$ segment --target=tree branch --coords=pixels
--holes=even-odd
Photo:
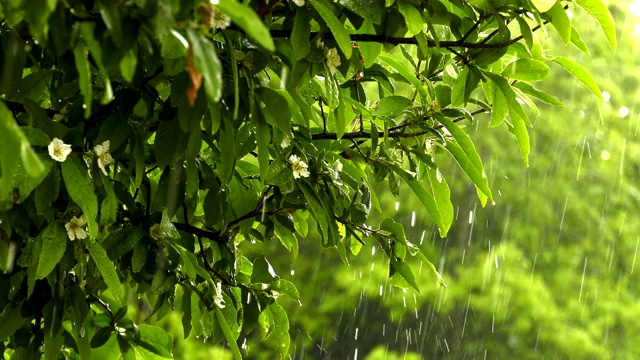
[[[223,236],[221,236],[219,232],[215,232],[202,229],[192,225],[181,223],[173,222],[173,224],[177,230],[186,232],[195,235],[199,237],[203,237],[214,241],[220,243],[227,243],[229,239]]]

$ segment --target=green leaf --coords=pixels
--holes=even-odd
[[[155,354],[164,358],[173,358],[172,349],[173,340],[171,335],[162,328],[145,324],[141,324],[138,328],[140,333],[140,339],[139,346],[144,348]]]
[[[409,31],[409,35],[413,36],[423,31],[424,29],[424,23],[421,16],[420,12],[413,4],[408,2],[404,0],[397,0],[398,8],[399,12],[403,15],[406,24]]]
[[[255,120],[256,137],[258,148],[258,161],[260,173],[260,177],[263,182],[267,183],[267,179],[269,176],[269,170],[271,167],[269,164],[269,145],[271,141],[271,134],[268,126],[262,116],[253,116],[254,122]]]
[[[74,48],[73,54],[74,54],[76,69],[78,73],[78,84],[84,99],[84,117],[87,118],[90,116],[92,107],[92,96],[91,76],[90,65],[87,58],[88,54],[81,44],[78,42]]]
[[[549,73],[549,67],[541,61],[529,59],[519,59],[508,64],[502,73],[502,75],[511,79],[534,82],[546,79]]]
[[[311,30],[310,23],[310,15],[308,9],[305,7],[299,7],[296,11],[291,37],[291,42],[294,54],[297,59],[302,59],[309,53],[310,47],[310,34]]]
[[[334,14],[329,6],[319,0],[310,0],[311,5],[315,8],[320,16],[325,22],[334,36],[334,38],[345,57],[350,59],[352,51],[350,35],[346,28]]]
[[[547,14],[550,18],[550,22],[558,32],[564,43],[566,47],[571,43],[572,29],[571,22],[561,2],[562,1],[556,1],[554,5],[548,10]]]
[[[289,296],[296,301],[300,302],[300,295],[294,283],[284,279],[279,279],[271,284],[270,288],[280,293],[285,294]]]
[[[386,53],[381,53],[379,59],[383,61],[396,70],[403,77],[417,89],[420,94],[423,101],[428,98],[428,94],[426,89],[423,85],[418,78],[416,78],[415,74],[407,68],[400,62],[390,55]]]
[[[107,68],[104,66],[102,52],[101,44],[94,36],[94,32],[96,23],[90,22],[81,22],[80,27],[81,33],[87,44],[90,52],[96,64],[103,79],[104,89],[103,97],[101,103],[106,104],[113,100],[113,92]],[[80,54],[76,55],[74,54],[77,62]],[[85,66],[83,63],[79,66]],[[83,68],[82,71],[86,71]]]
[[[545,103],[551,105],[560,106],[565,105],[555,97],[543,91],[537,89],[531,85],[527,83],[523,82],[518,82],[513,86],[519,89],[524,93],[534,97]]]
[[[185,156],[189,137],[188,133],[182,131],[178,118],[175,118],[170,120],[161,122],[157,130],[154,145],[154,151],[157,165],[161,168],[174,163]]]
[[[420,291],[416,281],[415,276],[409,266],[406,262],[397,260],[394,256],[390,256],[391,264],[397,273],[401,275],[404,280],[410,285],[420,294]]]
[[[15,301],[10,302],[9,304],[5,306],[0,314],[0,342],[4,342],[7,338],[13,335],[24,323],[27,320],[21,316],[22,306],[25,300],[21,300],[16,303]]]
[[[532,3],[535,7],[540,13],[547,12],[554,4],[559,3],[559,1],[553,0],[531,0]]]
[[[273,40],[269,31],[262,20],[258,16],[250,7],[235,1],[218,1],[215,6],[232,20],[237,25],[245,31],[247,35],[268,51],[271,52],[275,51],[275,46]]]
[[[437,207],[443,222],[445,226],[449,226],[452,224],[454,216],[454,211],[452,202],[451,202],[449,186],[437,167],[431,162],[425,162],[423,158],[423,161],[426,165],[426,173],[428,177]]]
[[[386,96],[379,101],[376,107],[371,114],[378,116],[397,116],[405,110],[413,106],[413,102],[409,99],[405,97],[401,96]]]
[[[265,184],[274,185],[278,186],[283,184],[293,179],[293,173],[289,165],[285,161],[280,158],[277,158],[270,164],[265,178]]]
[[[328,211],[324,204],[317,194],[309,184],[303,181],[299,183],[301,189],[308,204],[312,216],[318,225],[320,232],[322,244],[325,247],[334,246],[339,237],[337,233],[337,228],[332,217],[333,213]]]
[[[93,183],[88,175],[87,168],[76,154],[72,154],[67,157],[66,161],[61,164],[62,173],[66,188],[71,199],[82,209],[83,213],[87,219],[87,233],[90,238],[95,238],[98,234],[98,228],[96,220],[98,213],[98,200],[94,190]]]
[[[272,325],[273,329],[271,331],[275,336],[276,345],[278,349],[279,359],[286,359],[287,357],[290,344],[289,325],[289,321],[286,313],[282,307],[277,302],[273,302],[268,306],[267,310],[271,313],[273,321]]]
[[[433,196],[423,187],[424,186],[412,176],[396,164],[388,163],[389,164],[383,164],[397,174],[411,188],[414,193],[423,204],[431,217],[439,228],[441,237],[445,237],[449,229],[450,225],[445,224],[439,211],[438,212],[438,207]]]
[[[514,133],[518,142],[525,165],[528,166],[528,157],[530,150],[529,135],[526,126],[530,124],[529,120],[520,103],[517,101],[515,93],[505,78],[499,75],[488,72],[484,74],[497,86],[504,96],[506,101],[513,124]]]
[[[251,275],[251,283],[259,283],[270,284],[275,281],[278,277],[274,271],[271,265],[262,254],[253,262],[253,271]]]
[[[58,222],[51,222],[41,234],[42,240],[42,244],[36,272],[36,279],[42,279],[50,274],[61,259],[66,249],[67,240],[67,234],[62,224]]]
[[[98,243],[87,239],[84,243],[88,250],[104,280],[109,290],[118,303],[122,303],[124,296],[123,290],[114,264],[109,258],[104,248]]]
[[[135,74],[136,67],[137,63],[137,52],[135,48],[125,53],[120,62],[120,70],[123,77],[127,82],[131,83]]]
[[[579,49],[589,56],[591,55],[587,45],[584,43],[580,36],[580,35],[575,28],[572,28],[571,37],[571,43],[573,44]]]
[[[577,63],[567,58],[559,56],[557,56],[552,60],[564,68],[572,75],[581,82],[599,98],[602,100],[602,95],[597,83],[591,74],[587,70]]]
[[[203,77],[203,81],[207,98],[208,104],[216,103],[221,99],[223,83],[222,77],[223,69],[212,42],[200,33],[191,27],[187,27],[187,33],[193,55],[193,64],[195,68]],[[219,4],[236,4],[235,2],[229,1],[224,1]],[[232,8],[237,5],[231,5]],[[243,6],[239,4],[236,6]],[[259,21],[260,25],[263,23]]]
[[[239,348],[236,342],[236,338],[234,337],[232,332],[228,325],[223,313],[219,307],[214,305],[215,308],[216,318],[223,332],[228,345],[233,355],[235,360],[241,360],[242,358]]]
[[[162,57],[169,59],[181,58],[187,55],[187,50],[189,46],[187,41],[180,33],[175,30],[171,30],[162,40],[161,47],[161,53]]]
[[[375,62],[382,49],[383,45],[382,43],[372,42],[359,42],[358,47],[364,61],[365,68],[370,68]],[[372,22],[366,19],[357,33],[370,34],[375,33],[375,29]]]
[[[466,132],[461,129],[458,125],[448,118],[444,117],[438,117],[437,119],[450,133],[456,142],[447,141],[444,147],[449,151],[478,188],[481,191],[490,199],[493,200],[491,191],[489,187],[487,178],[484,170],[482,161],[472,141]]]
[[[613,51],[616,51],[617,47],[615,24],[613,17],[602,0],[576,0],[576,3],[592,15],[598,22],[603,30],[608,41]]]
[[[339,3],[354,13],[359,15],[367,21],[377,24],[381,24],[382,15],[384,12],[384,7],[385,5],[383,0],[351,1],[353,0],[338,0],[338,4]]]
[[[500,125],[504,120],[508,112],[508,107],[507,102],[505,97],[498,87],[494,85],[490,88],[493,90],[493,100],[491,116],[489,127],[496,127]]]
[[[267,122],[271,125],[278,128],[281,132],[290,137],[293,137],[291,130],[291,111],[289,108],[287,100],[278,92],[272,89],[265,87],[257,88],[255,92],[264,106],[262,109],[264,115]]]

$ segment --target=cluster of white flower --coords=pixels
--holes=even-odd
[[[94,152],[98,158],[97,162],[99,167],[106,177],[108,173],[105,167],[113,161],[112,157],[109,152],[110,145],[110,141],[106,140],[102,144],[94,146]]]
[[[70,240],[80,239],[84,239],[88,236],[84,228],[86,224],[86,217],[87,216],[83,215],[78,218],[74,216],[70,220],[70,221],[65,224],[65,228],[67,232],[68,236]]]
[[[340,55],[339,54],[336,48],[331,48],[329,49],[325,49],[326,64],[332,74],[336,73],[335,72],[337,67],[341,65]]]
[[[305,0],[292,0],[297,6],[301,7],[305,5]]]
[[[282,149],[286,149],[290,144],[291,143],[291,139],[289,137],[285,136],[282,140],[280,146]]]
[[[425,143],[425,150],[428,155],[433,156],[435,155],[436,145],[433,137],[427,137]]]
[[[291,163],[293,172],[293,175],[295,179],[299,179],[301,177],[307,177],[311,176],[308,170],[308,165],[303,161],[296,155],[292,155],[288,158]]]

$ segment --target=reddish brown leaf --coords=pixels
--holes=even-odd
[[[191,107],[195,105],[197,94],[202,84],[202,75],[195,68],[193,64],[193,53],[191,44],[189,44],[187,59],[187,67],[190,77],[191,81],[191,85],[187,92],[188,100]]]
[[[211,26],[210,23],[212,10],[212,6],[210,4],[202,3],[197,7],[197,12],[202,16],[205,27],[208,28]]]

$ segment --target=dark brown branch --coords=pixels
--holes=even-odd
[[[418,45],[418,40],[414,37],[409,38],[401,37],[390,37],[385,35],[365,34],[350,34],[351,41],[358,42],[372,42],[385,43],[395,45],[405,44],[414,45]],[[472,43],[460,40],[450,41],[439,41],[440,47],[446,48],[453,47],[472,49],[499,48],[506,47],[523,39],[522,35],[508,41],[497,43],[492,43],[488,44],[482,43]],[[271,30],[271,36],[275,38],[289,38],[291,35],[291,31],[287,30]],[[334,40],[333,34],[329,33],[323,33],[323,38],[326,40]],[[427,43],[429,47],[435,47],[436,45],[435,41],[428,39]],[[310,38],[313,38],[319,34],[315,32],[311,34]],[[537,30],[540,26],[537,26],[531,30],[533,31]]]
[[[442,128],[442,125],[438,125],[432,129],[410,133],[404,132],[404,127],[399,131],[389,132],[387,136],[391,138],[399,139],[402,138],[410,138],[427,134],[433,130]],[[358,131],[359,132],[352,132],[344,133],[340,139],[344,140],[367,139],[371,139],[371,133]],[[317,133],[311,135],[312,140],[338,140],[337,133]],[[479,109],[470,113],[472,116],[484,113],[488,113],[489,111],[485,109]],[[463,116],[451,120],[454,122],[458,122],[467,119]],[[386,133],[382,132],[378,132],[378,137],[384,137]]]
[[[219,232],[215,232],[202,229],[192,225],[181,223],[173,222],[173,224],[177,230],[186,232],[195,235],[199,237],[203,237],[219,243],[227,243],[229,239],[223,236],[221,236]]]

